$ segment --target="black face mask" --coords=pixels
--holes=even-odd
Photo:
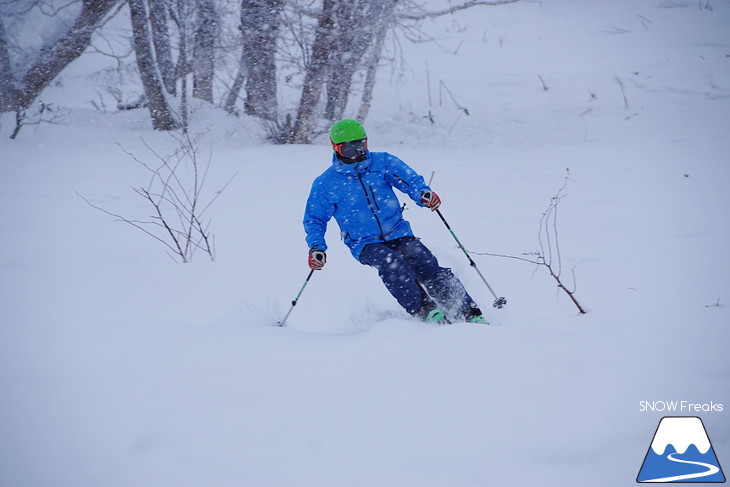
[[[334,145],[334,149],[338,156],[338,159],[347,164],[349,164],[363,161],[367,156],[367,139],[359,139],[361,140],[349,141]]]

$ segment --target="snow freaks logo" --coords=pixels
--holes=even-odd
[[[662,418],[655,433],[637,478],[638,483],[698,482],[715,483],[722,483],[726,480],[704,426],[700,418],[686,416],[682,417],[669,416]]]

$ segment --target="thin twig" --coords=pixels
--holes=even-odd
[[[461,10],[467,9],[476,6],[492,6],[515,3],[519,0],[468,0],[462,4],[437,11],[425,11],[419,14],[411,14],[405,13],[396,15],[397,18],[411,20],[421,20],[451,14]]]
[[[561,280],[562,268],[562,257],[558,237],[557,212],[558,206],[564,196],[564,192],[570,179],[570,170],[566,168],[566,175],[563,184],[551,199],[546,210],[542,214],[539,222],[538,237],[539,250],[525,255],[534,256],[534,259],[503,254],[467,252],[476,255],[484,255],[518,260],[536,265],[536,269],[540,266],[545,267],[552,278],[556,281],[558,288],[566,293],[577,308],[580,314],[587,314],[575,297],[576,283],[575,268],[572,269],[573,281],[573,289],[568,289]],[[553,256],[557,260],[557,264],[553,266]]]
[[[203,168],[199,164],[198,144],[202,134],[192,138],[188,132],[180,134],[171,134],[178,144],[173,153],[165,156],[161,155],[142,138],[143,144],[157,160],[159,164],[155,166],[142,160],[122,147],[123,151],[150,173],[150,178],[146,187],[132,187],[133,191],[148,202],[154,210],[149,217],[152,221],[142,221],[126,218],[90,203],[88,199],[80,195],[89,205],[137,228],[164,244],[169,251],[185,263],[190,261],[196,250],[203,250],[214,260],[214,239],[210,232],[210,220],[204,222],[202,217],[237,175],[235,174],[206,202],[201,200],[212,162],[212,150]],[[162,235],[154,233],[147,228],[158,229]]]
[[[74,190],[78,196],[84,200],[89,206],[106,214],[116,218],[120,221],[127,223],[140,230],[151,237],[160,242],[176,254],[178,254],[177,250],[171,246],[168,242],[150,232],[139,224],[139,222],[131,220],[119,215],[109,211],[101,207],[90,202],[86,197]]]
[[[615,77],[616,81],[619,85],[621,90],[624,102],[625,109],[629,110],[629,103],[626,94],[624,84],[621,78],[619,77]]]

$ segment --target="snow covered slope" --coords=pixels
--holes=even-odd
[[[367,126],[371,148],[395,153],[434,182],[444,214],[465,246],[473,252],[518,255],[536,250],[539,218],[571,169],[558,220],[563,276],[576,279],[576,296],[589,312],[582,316],[542,269],[508,258],[473,256],[494,289],[510,301],[501,312],[490,308],[492,298],[436,216],[410,203],[405,214],[422,240],[461,277],[494,324],[430,326],[410,320],[387,293],[373,271],[354,262],[331,224],[327,267],[313,276],[285,329],[277,327],[308,272],[301,219],[311,180],[327,166],[331,152],[324,139],[311,146],[271,146],[253,121],[230,119],[211,109],[199,110],[194,132],[209,130],[200,147],[212,150],[209,195],[239,173],[210,210],[217,251],[215,263],[198,254],[192,264],[174,264],[158,242],[90,207],[78,196],[130,218],[145,218],[151,209],[129,187],[146,185],[149,176],[121,149],[150,158],[146,144],[165,154],[175,147],[169,135],[151,132],[146,112],[102,113],[91,109],[71,82],[49,89],[47,97],[70,108],[67,124],[26,127],[16,141],[7,140],[13,122],[8,114],[0,118],[0,485],[18,487],[127,486],[484,486],[612,486],[633,484],[663,411],[641,411],[641,400],[724,404],[724,411],[672,413],[701,416],[721,465],[730,465],[730,253],[729,185],[730,179],[730,2],[565,0],[472,10],[425,24],[441,45],[406,45],[408,66],[399,77],[383,69]],[[91,84],[83,59],[63,76]]]

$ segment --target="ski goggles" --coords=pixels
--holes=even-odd
[[[341,156],[345,158],[351,159],[358,155],[363,154],[367,151],[367,139],[359,139],[361,140],[349,141],[338,144],[333,144],[334,150]]]

